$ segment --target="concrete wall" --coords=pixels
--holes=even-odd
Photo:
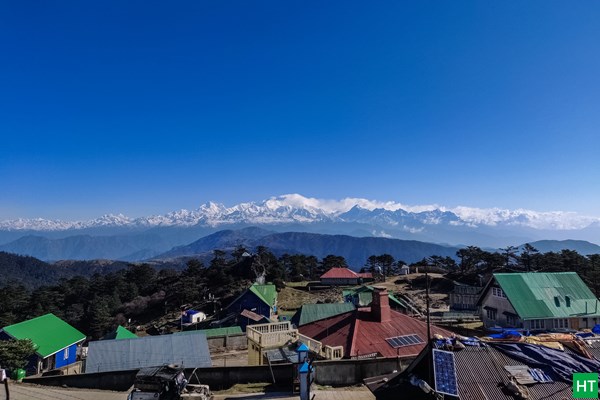
[[[216,351],[222,350],[237,349],[247,349],[247,337],[245,333],[239,333],[241,334],[222,336],[216,336],[207,338],[208,345],[211,352]]]
[[[404,369],[413,359],[379,358],[381,359],[320,361],[315,362],[316,372],[315,382],[322,385],[344,386],[362,383],[363,379]],[[226,367],[200,368],[195,370],[195,376],[191,377],[190,382],[197,383],[196,376],[201,383],[210,385],[212,389],[226,388],[238,383],[273,382],[273,376],[277,384],[285,385],[292,384],[294,368],[293,364],[281,364],[271,366],[262,366]],[[30,378],[26,378],[25,382],[51,386],[64,386],[80,388],[127,391],[133,384],[137,370],[107,372]],[[186,376],[190,376],[194,369],[186,369]]]
[[[49,386],[63,386],[79,388],[124,391],[129,389],[132,385],[138,370],[130,370],[126,371],[105,372],[95,373],[90,373],[71,375],[63,375],[42,377],[30,378],[25,378],[24,382],[32,383]]]

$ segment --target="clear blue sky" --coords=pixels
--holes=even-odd
[[[20,217],[87,218],[115,211],[137,216],[195,207],[209,199],[231,204],[292,192],[320,198],[363,197],[407,203],[565,210],[600,216],[600,2],[594,1],[399,1],[277,1],[119,1],[3,2],[0,6],[0,131],[0,219]]]

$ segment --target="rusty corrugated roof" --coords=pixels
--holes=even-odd
[[[514,395],[507,391],[506,385],[509,381],[509,374],[503,366],[525,365],[523,363],[508,356],[490,346],[480,347],[468,347],[454,352],[460,400],[515,400]],[[408,374],[414,374],[420,378],[427,380],[428,370],[426,366],[432,356],[428,355],[421,359],[398,376],[394,376],[386,383],[369,385],[374,390],[378,400],[397,399],[399,392],[414,400],[431,398],[408,382]],[[527,385],[530,400],[560,400],[573,398],[571,384],[560,381],[546,383],[538,383],[531,385]],[[433,387],[433,381],[429,384]]]

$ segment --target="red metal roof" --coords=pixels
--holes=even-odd
[[[321,279],[326,278],[352,279],[352,278],[357,279],[359,278],[359,275],[353,271],[347,268],[332,268],[320,277]]]
[[[326,345],[333,346],[344,346],[345,357],[349,357],[349,349],[351,348],[353,327],[354,327],[354,316],[356,309],[349,312],[325,319],[313,322],[299,327],[299,332],[304,335],[319,341]]]
[[[387,322],[377,322],[372,318],[370,306],[368,307],[305,325],[299,328],[300,333],[320,341],[326,345],[335,346],[344,345],[345,357],[357,357],[364,355],[376,353],[384,357],[410,357],[415,356],[425,347],[424,343],[401,347],[395,349],[384,339],[403,335],[418,334],[424,342],[427,340],[427,330],[425,322],[395,311],[391,310],[391,320]],[[436,326],[432,325],[431,334],[439,334],[448,338],[452,333]]]
[[[357,273],[358,277],[363,278],[373,278],[372,274],[371,272],[367,272],[365,273]]]

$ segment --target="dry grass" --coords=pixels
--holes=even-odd
[[[285,287],[278,293],[277,300],[278,308],[285,310],[295,310],[299,308],[304,304],[317,303],[318,298],[314,296],[310,293],[290,287]]]
[[[251,393],[262,393],[266,391],[268,387],[272,385],[271,383],[249,383],[247,384],[236,384],[227,389],[218,391],[213,391],[214,394],[230,394]]]

